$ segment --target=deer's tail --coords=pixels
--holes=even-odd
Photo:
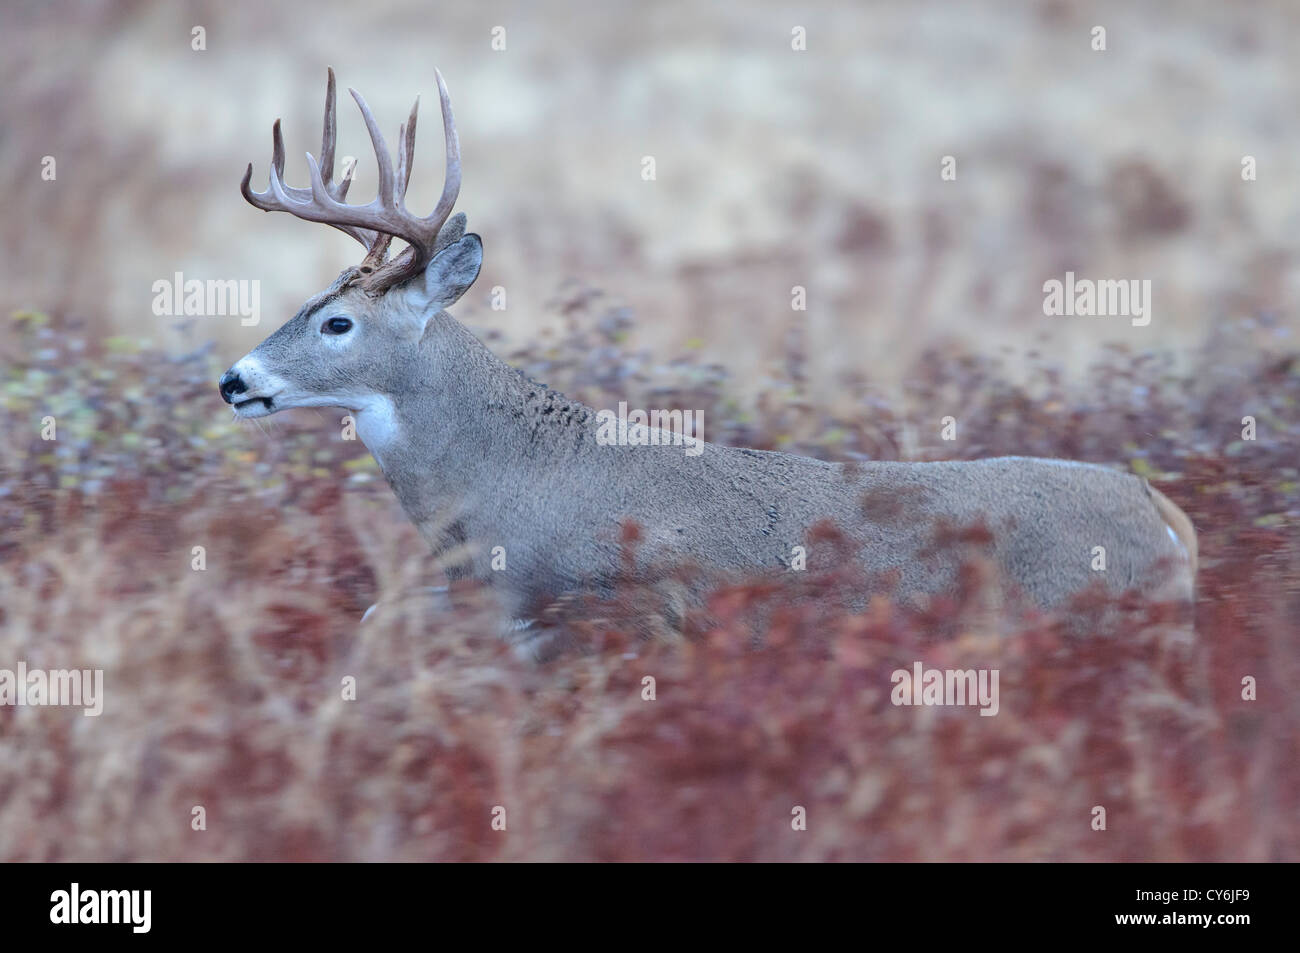
[[[1146,488],[1158,512],[1177,541],[1185,551],[1193,578],[1196,574],[1198,563],[1198,548],[1196,532],[1190,519],[1185,512],[1166,496],[1148,483]]]

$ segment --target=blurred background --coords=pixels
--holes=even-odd
[[[103,669],[105,713],[0,705],[0,860],[1300,860],[1300,471],[1297,229],[1300,225],[1300,7],[1289,0],[857,2],[126,2],[5,2],[0,8],[0,321],[0,666]],[[582,621],[583,653],[547,667],[521,664],[496,640],[496,611],[471,588],[440,608],[405,596],[444,580],[367,454],[328,411],[298,411],[239,427],[216,395],[216,377],[362,254],[341,232],[249,207],[237,189],[246,164],[265,188],[274,119],[283,118],[289,185],[307,184],[305,151],[317,151],[327,65],[339,76],[339,153],[360,159],[353,201],[373,196],[375,163],[348,85],[364,93],[391,142],[417,93],[423,109],[409,207],[427,213],[443,185],[434,67],[451,88],[465,168],[459,206],[486,244],[483,275],[453,313],[529,374],[592,404],[705,409],[708,440],[847,460],[1036,454],[1124,466],[1157,482],[1196,522],[1202,554],[1194,639],[1159,615],[1121,616],[1080,641],[1041,617],[1016,625],[969,614],[961,591],[918,622],[880,600],[856,615],[821,597],[782,612],[755,638],[766,590],[741,585],[716,595],[717,630],[682,646],[633,640],[633,596]],[[890,672],[925,665],[1002,671],[1000,716],[889,705]],[[1152,318],[1044,316],[1042,283],[1070,271],[1082,278],[1151,280]],[[258,280],[262,318],[156,316],[154,281]],[[944,414],[961,418],[958,440],[939,439]],[[357,624],[373,602],[391,606],[377,623]],[[790,830],[792,806],[808,809],[808,831]],[[490,827],[495,806],[509,811],[509,835]],[[659,701],[641,699],[646,674],[659,678]],[[1090,826],[1097,804],[1110,811],[1107,834]],[[807,311],[791,310],[792,287],[806,288]],[[1258,679],[1257,701],[1242,699],[1242,678]]]
[[[1294,249],[1300,175],[1300,73],[1292,67],[1300,8],[1279,2],[1143,4],[1092,2],[602,4],[485,2],[477,3],[6,3],[0,167],[7,195],[0,289],[8,306],[64,309],[120,334],[218,340],[233,360],[360,254],[342,233],[248,207],[236,190],[246,162],[254,163],[254,188],[265,188],[272,120],[284,118],[288,183],[307,184],[304,151],[318,151],[326,65],[334,65],[340,82],[340,154],[360,158],[354,198],[367,202],[375,186],[374,160],[348,85],[366,95],[391,141],[417,93],[424,107],[410,206],[429,210],[442,185],[434,66],[448,79],[458,120],[465,173],[459,205],[486,243],[484,273],[460,316],[526,337],[555,326],[554,298],[570,282],[595,287],[635,309],[637,337],[665,351],[687,344],[729,364],[752,368],[790,323],[790,287],[808,288],[807,328],[813,397],[832,401],[837,373],[851,369],[886,377],[932,339],[965,338],[984,348],[1043,346],[1082,367],[1096,345],[1115,339],[1171,347],[1227,316],[1276,313],[1298,286]],[[1142,330],[1116,319],[1044,318],[1041,284],[1070,270],[1083,276],[1151,278],[1155,320]],[[245,329],[236,318],[158,319],[150,311],[152,282],[180,271],[188,277],[260,279],[265,326]],[[483,314],[491,287],[507,289],[506,311]],[[43,155],[57,158],[57,181],[38,178]],[[1256,157],[1258,180],[1242,182],[1244,155]],[[943,156],[956,158],[956,181],[940,180]],[[1093,26],[1106,27],[1106,51],[1092,50]],[[642,180],[642,157],[655,157],[656,180]],[[204,27],[206,51],[191,49],[193,27]],[[792,50],[794,28],[806,30],[806,51]]]

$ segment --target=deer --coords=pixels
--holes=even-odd
[[[859,563],[899,601],[923,601],[952,588],[967,557],[956,547],[935,546],[937,526],[982,525],[995,586],[1045,610],[1059,608],[1088,586],[1190,604],[1198,560],[1196,531],[1185,512],[1143,477],[1103,465],[1045,458],[1005,457],[966,461],[827,461],[803,456],[700,442],[702,452],[687,454],[669,441],[614,442],[598,440],[596,411],[534,381],[502,360],[447,311],[473,286],[481,267],[484,246],[463,213],[451,214],[462,184],[459,142],[446,83],[435,69],[445,142],[445,183],[434,210],[423,218],[407,210],[404,200],[413,169],[418,99],[398,133],[396,162],[364,97],[352,89],[378,163],[378,195],[365,205],[346,203],[355,161],[335,181],[336,99],[334,70],[328,69],[320,162],[308,152],[309,186],[286,186],[280,120],[275,121],[268,189],[254,192],[250,162],[239,188],[253,207],[335,227],[362,243],[366,254],[220,377],[219,394],[238,418],[249,420],[301,407],[340,407],[353,415],[356,432],[449,580],[476,579],[495,593],[505,611],[503,633],[521,655],[542,658],[547,651],[545,607],[580,593],[609,593],[628,574],[626,528],[637,527],[636,567],[653,591],[661,580],[665,617],[680,623],[681,586],[664,567],[689,563],[728,575],[794,571],[792,553],[804,552],[808,569],[844,553],[818,544],[817,527],[836,526]],[[506,572],[494,565],[493,552],[507,553]],[[1107,553],[1104,571],[1096,571],[1098,546]],[[401,253],[388,254],[394,238],[407,243]]]

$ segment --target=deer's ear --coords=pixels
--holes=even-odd
[[[480,271],[482,259],[482,244],[479,235],[471,233],[462,237],[439,252],[426,266],[422,286],[419,280],[412,282],[426,309],[439,310],[447,307],[459,299],[475,281]]]

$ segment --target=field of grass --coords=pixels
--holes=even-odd
[[[592,4],[584,0],[172,3],[6,3],[0,37],[0,190],[0,668],[103,669],[104,714],[0,704],[0,860],[1300,860],[1300,258],[1294,250],[1300,194],[1300,8],[1288,0],[1249,3],[1025,0]],[[471,585],[436,603],[415,594],[446,582],[361,443],[344,439],[341,412],[298,410],[250,425],[232,421],[215,388],[220,374],[359,255],[341,233],[249,208],[237,192],[247,162],[264,185],[272,121],[283,116],[289,184],[306,183],[305,149],[317,149],[326,64],[365,94],[388,135],[424,95],[410,207],[427,212],[442,183],[432,68],[443,71],[454,99],[466,176],[458,205],[485,242],[484,272],[452,312],[527,374],[594,406],[702,409],[707,440],[847,461],[1043,455],[1124,466],[1149,478],[1192,517],[1202,564],[1192,633],[1165,608],[1083,596],[1067,616],[1002,619],[985,611],[976,561],[956,591],[913,614],[879,598],[861,612],[840,608],[853,571],[803,579],[792,603],[759,581],[718,589],[691,639],[645,643],[634,637],[641,592],[574,613],[569,654],[542,667],[519,661],[496,637],[497,609]],[[1096,279],[1152,279],[1155,319],[1045,317],[1042,284],[1068,271]],[[1000,712],[891,705],[891,673],[914,665],[1000,671]],[[261,321],[156,314],[153,282],[190,279],[259,283]],[[375,168],[358,114],[341,97],[339,153],[361,157],[351,199],[373,196]],[[1104,53],[1089,45],[1096,24],[1109,31]]]
[[[536,377],[604,407],[617,398],[704,409],[715,439],[838,458],[899,456],[906,429],[927,430],[937,407],[960,407],[962,440],[911,440],[915,458],[1029,453],[1125,464],[1153,478],[1197,523],[1202,561],[1194,637],[1172,624],[1165,609],[1080,603],[1073,628],[1045,616],[1008,624],[971,609],[978,579],[916,618],[879,599],[858,615],[834,608],[838,578],[813,579],[796,605],[778,607],[757,639],[749,622],[772,595],[763,585],[727,587],[711,599],[715,627],[684,644],[642,643],[627,634],[627,601],[588,609],[572,622],[579,647],[544,667],[517,661],[494,636],[495,610],[471,586],[441,609],[400,594],[442,581],[368,456],[325,412],[271,419],[267,433],[213,413],[220,363],[209,350],[180,356],[120,339],[91,340],[43,313],[19,312],[7,324],[0,418],[7,439],[0,450],[0,658],[45,668],[102,667],[107,701],[99,718],[60,708],[0,707],[0,860],[988,860],[1300,860],[1300,703],[1291,688],[1300,676],[1300,417],[1300,354],[1260,357],[1255,322],[1226,326],[1195,355],[1192,373],[1173,374],[1160,356],[1113,349],[1074,390],[1039,356],[1024,388],[1005,384],[997,363],[966,352],[932,350],[907,371],[907,399],[893,404],[862,382],[844,381],[858,415],[830,418],[805,399],[797,331],[759,406],[735,401],[726,372],[686,356],[664,361],[620,344],[626,313],[589,295],[563,308],[566,332],[549,346],[511,354]],[[890,705],[890,673],[919,661],[928,667],[1000,669],[1000,713]],[[370,602],[396,597],[391,610],[358,625]],[[1245,414],[1257,418],[1257,440],[1240,440]],[[40,439],[44,416],[56,418],[57,441]],[[1258,680],[1258,700],[1242,700],[1243,677]],[[1107,808],[1107,830],[1090,827],[1096,805]],[[806,809],[807,830],[791,829],[794,808]],[[205,808],[206,830],[191,829],[194,807]],[[1073,633],[1079,619],[1097,620],[1085,638]],[[355,678],[355,700],[343,700],[344,678]]]

